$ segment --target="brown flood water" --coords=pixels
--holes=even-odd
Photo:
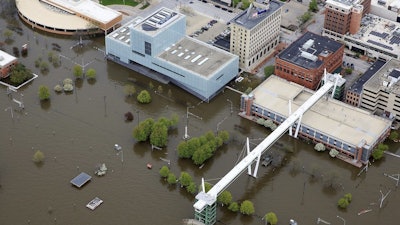
[[[147,89],[150,80],[141,75],[105,60],[102,53],[94,48],[104,49],[103,37],[93,38],[82,47],[70,48],[77,42],[77,38],[66,38],[35,32],[14,17],[15,25],[23,29],[21,34],[14,33],[13,42],[2,47],[11,54],[13,48],[29,42],[29,55],[19,60],[40,76],[13,96],[19,99],[22,92],[25,109],[21,113],[6,94],[6,88],[0,87],[0,225],[30,224],[35,225],[57,225],[180,224],[183,218],[193,218],[193,207],[194,197],[177,187],[168,186],[158,175],[159,168],[166,164],[160,157],[171,160],[171,171],[178,176],[181,171],[188,171],[199,185],[202,176],[211,183],[215,183],[233,167],[242,151],[247,136],[256,144],[268,134],[268,130],[237,116],[240,95],[227,90],[208,103],[203,103],[175,86],[152,82],[157,88],[160,84],[165,92],[162,96],[152,93],[153,103],[139,106],[135,99],[124,97],[123,86],[128,83],[134,84],[137,90]],[[276,146],[273,151],[281,151],[284,158],[283,166],[275,169],[260,167],[257,179],[242,174],[229,188],[235,201],[250,200],[254,203],[256,214],[251,217],[232,213],[220,207],[218,211],[218,224],[264,224],[260,217],[271,211],[276,213],[280,224],[288,224],[289,219],[294,218],[299,224],[316,224],[317,217],[336,225],[344,224],[339,215],[349,225],[398,225],[400,217],[397,213],[400,206],[399,196],[394,180],[386,177],[382,173],[396,174],[400,171],[398,158],[387,156],[380,162],[372,164],[367,173],[357,177],[359,169],[338,160],[331,159],[327,153],[317,153],[312,146],[286,135],[278,141],[289,153]],[[177,159],[176,147],[183,138],[187,103],[196,107],[189,110],[203,119],[189,118],[189,136],[198,136],[209,130],[224,129],[230,132],[233,139],[200,169],[190,162]],[[61,46],[61,54],[80,64],[91,63],[85,68],[94,68],[97,72],[96,82],[92,83],[84,80],[77,83],[73,94],[57,94],[51,91],[51,100],[47,103],[40,103],[37,93],[39,85],[46,85],[51,89],[65,78],[73,78],[71,69],[74,63],[62,57],[62,65],[55,69],[51,64],[49,73],[44,75],[33,65],[40,55],[46,62],[48,52],[52,50],[53,42]],[[160,151],[151,151],[149,143],[137,143],[132,137],[132,130],[136,124],[146,118],[170,117],[174,112],[181,118],[177,129],[170,133],[168,147]],[[306,172],[290,173],[294,161],[300,162],[308,172],[317,167],[325,175],[334,170],[339,175],[342,188],[335,190],[325,188],[322,181],[313,181]],[[90,182],[79,190],[72,186],[69,181],[82,171],[94,176]],[[352,193],[353,199],[347,210],[339,210],[335,203],[346,193]],[[109,172],[103,177],[96,177],[93,172],[98,163],[106,163]],[[46,159],[41,167],[32,162],[33,153],[37,150],[44,152]],[[93,212],[84,206],[96,196],[105,201]],[[384,194],[391,190],[381,209],[379,207],[380,189]],[[125,122],[123,114],[130,111],[136,116],[133,122]],[[123,147],[123,155],[117,155],[113,147],[116,142]],[[390,151],[398,152],[399,144],[390,143]],[[10,22],[1,18],[0,27],[4,29]],[[368,213],[357,216],[362,209],[373,209]],[[234,114],[230,116],[230,103],[227,99],[232,100]],[[146,168],[147,163],[154,165],[152,171]],[[11,115],[10,106],[14,108],[12,119]],[[170,98],[167,94],[169,89],[172,93]]]

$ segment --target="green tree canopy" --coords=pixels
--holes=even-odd
[[[151,100],[151,96],[150,93],[146,90],[142,90],[137,97],[137,99],[139,103],[146,104],[150,103],[152,99]]]
[[[190,185],[190,184],[194,182],[192,182],[192,177],[186,172],[181,172],[179,180],[182,187],[186,187]]]
[[[232,195],[229,191],[225,190],[217,197],[217,202],[222,204],[223,205],[229,205],[232,201]]]
[[[274,73],[274,65],[270,65],[272,66],[266,66],[264,69],[264,74],[266,78],[267,78]]]
[[[133,133],[133,137],[140,142],[147,141],[150,136],[154,124],[154,120],[152,118],[148,118],[140,123],[137,127],[134,128]]]
[[[308,12],[306,12],[301,16],[299,18],[300,22],[303,24],[305,23],[312,18],[312,14],[311,13],[307,11]]]
[[[79,65],[75,65],[73,68],[73,73],[76,78],[82,78],[83,74],[83,70],[81,66]]]
[[[96,78],[96,70],[92,68],[90,68],[86,71],[86,75],[87,79],[92,80]]]
[[[225,130],[221,131],[218,132],[218,137],[220,137],[225,144],[229,139],[231,137],[229,136],[229,132]]]
[[[159,171],[160,176],[164,178],[167,178],[169,173],[170,173],[170,171],[168,167],[166,166],[162,166],[160,170]]]
[[[398,140],[399,136],[399,134],[396,130],[392,130],[389,137],[390,140]]]
[[[278,219],[275,213],[273,212],[268,212],[264,217],[265,221],[269,222],[268,223],[272,225],[276,225],[278,221]]]
[[[312,12],[316,12],[318,11],[318,7],[317,0],[311,0],[309,4],[309,8],[308,10]]]
[[[350,193],[348,193],[344,195],[344,198],[347,199],[349,203],[352,201],[352,194]]]
[[[33,157],[33,161],[36,163],[42,163],[44,161],[45,157],[43,152],[39,150],[38,150],[34,153]]]
[[[250,215],[254,214],[255,211],[253,203],[249,200],[246,200],[242,202],[240,206],[240,212],[245,215]]]
[[[338,202],[338,206],[343,209],[347,208],[348,204],[349,206],[349,201],[345,198],[343,197],[339,199]]]
[[[236,202],[231,202],[229,205],[228,209],[233,212],[238,212],[240,208],[238,203]]]
[[[19,63],[12,67],[11,66],[10,75],[10,79],[11,83],[17,85],[21,84],[26,81],[32,78],[33,76],[32,72],[23,65],[24,64]]]
[[[150,143],[155,146],[162,147],[166,146],[166,145],[168,141],[168,128],[164,124],[156,123],[153,127],[150,136]]]
[[[190,183],[187,187],[186,185],[186,189],[189,193],[194,194],[197,192],[197,188],[195,183],[194,182],[190,182]]]
[[[43,101],[43,100],[47,100],[50,99],[50,94],[49,90],[47,86],[42,85],[40,86],[39,87],[39,91],[38,96],[39,94],[39,99]]]
[[[383,143],[379,144],[374,150],[373,149],[372,156],[374,160],[378,160],[382,158],[385,150],[386,152],[388,149],[388,145],[382,144]]]
[[[173,185],[171,184],[176,184],[177,182],[177,180],[175,174],[174,174],[170,172],[168,175],[167,180],[168,184]]]

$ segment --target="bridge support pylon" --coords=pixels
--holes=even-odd
[[[217,204],[215,201],[213,204],[209,205],[206,206],[203,210],[199,212],[200,211],[195,210],[195,216],[194,214],[196,220],[201,222],[205,224],[206,225],[214,225],[216,222],[216,208]]]

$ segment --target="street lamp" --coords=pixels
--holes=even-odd
[[[137,122],[139,126],[139,112],[141,111],[137,110],[136,109],[137,117]]]
[[[229,99],[226,100],[230,103],[230,113],[232,116],[233,110],[233,104],[231,100]]]
[[[341,219],[343,221],[343,225],[347,224],[346,223],[345,219],[337,215],[337,218]]]
[[[7,110],[10,109],[12,120],[13,118],[13,110],[11,106],[9,108],[8,106],[5,110],[5,111],[9,111]]]
[[[228,117],[227,115],[226,117],[224,117],[221,121],[217,123],[217,129],[216,130],[218,135],[219,127]]]
[[[189,110],[190,108],[194,108],[194,106],[191,106],[187,107],[186,119],[185,132],[183,139],[184,137],[184,139],[188,139],[190,136],[188,134],[188,124],[189,114]]]

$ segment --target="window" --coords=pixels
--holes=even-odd
[[[151,43],[145,42],[145,54],[150,55],[151,55]]]

